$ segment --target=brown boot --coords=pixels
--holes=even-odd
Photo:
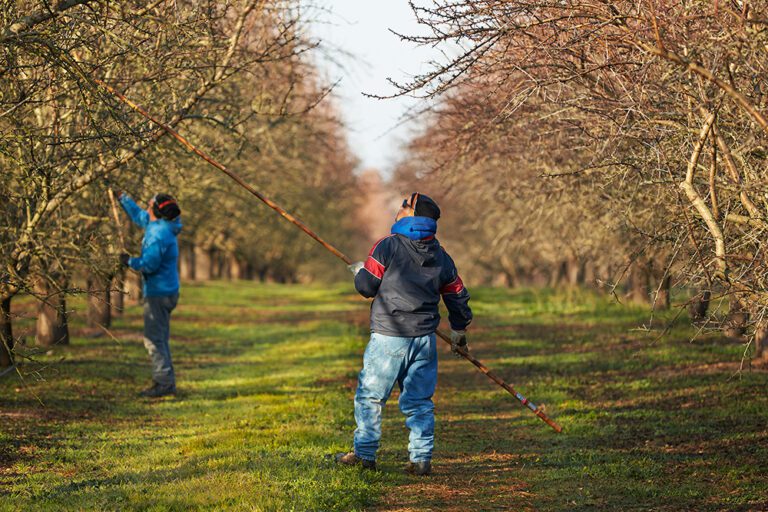
[[[427,476],[431,474],[431,461],[423,461],[421,462],[410,462],[406,468],[406,472],[414,475],[421,476]]]
[[[361,465],[365,469],[376,470],[376,465],[375,461],[366,460],[359,457],[353,451],[346,453],[340,453],[336,454],[335,459],[336,463],[350,466]]]

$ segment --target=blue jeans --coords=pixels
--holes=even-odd
[[[382,410],[396,382],[401,390],[399,401],[400,410],[406,417],[406,426],[410,429],[409,455],[412,462],[430,461],[434,445],[434,406],[432,401],[437,379],[436,338],[434,334],[418,337],[395,337],[372,333],[364,355],[363,368],[359,375],[355,401],[355,418],[357,427],[354,433],[354,451],[359,458],[375,461],[381,435]]]
[[[175,376],[171,356],[169,343],[170,331],[170,314],[176,306],[178,299],[178,294],[170,296],[144,297],[144,343],[150,357],[152,365],[152,378],[154,382],[164,387],[175,387]]]

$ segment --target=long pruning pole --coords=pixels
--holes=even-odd
[[[192,144],[171,127],[160,121],[121,93],[99,79],[94,79],[95,83],[103,87],[122,102],[165,131],[190,151],[196,154],[211,165],[225,174],[239,185],[270,207],[287,220],[295,225],[348,265],[352,263],[351,259],[332,245],[324,240],[301,221],[270,199],[261,194],[238,175]],[[483,364],[471,355],[464,349],[459,347],[457,350],[461,356],[468,360],[490,379],[507,391],[557,432],[561,432],[563,428],[549,418],[542,410],[517,391],[510,385],[494,374]],[[439,329],[435,333],[446,343],[451,344],[450,337]]]
[[[115,195],[111,187],[108,190],[108,195],[110,202],[113,218],[117,232],[122,251],[126,251],[127,246],[123,232],[123,228],[121,223],[117,205]]]

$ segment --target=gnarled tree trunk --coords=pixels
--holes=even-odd
[[[69,336],[65,294],[62,290],[66,287],[66,283],[57,290],[45,279],[40,279],[37,288],[43,300],[38,304],[38,316],[36,322],[36,331],[35,340],[37,345],[42,346],[64,345],[69,343]]]
[[[88,277],[87,283],[88,297],[87,326],[93,328],[103,327],[106,328],[110,327],[111,323],[110,287],[111,279],[106,279],[102,276],[92,273]]]

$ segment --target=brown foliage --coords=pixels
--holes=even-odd
[[[422,137],[410,146],[410,155],[400,168],[400,178],[438,189],[463,215],[449,236],[462,238],[479,273],[522,275],[531,280],[539,273],[556,274],[564,261],[592,263],[599,281],[612,285],[628,277],[633,268],[653,262],[651,290],[664,288],[667,274],[673,283],[712,291],[718,297],[734,295],[748,306],[753,322],[763,317],[768,298],[763,241],[766,224],[766,173],[768,65],[765,56],[768,33],[765,2],[603,2],[588,0],[561,2],[437,1],[433,7],[413,9],[435,35],[409,39],[422,44],[450,43],[460,51],[456,57],[401,88],[438,98]]]

